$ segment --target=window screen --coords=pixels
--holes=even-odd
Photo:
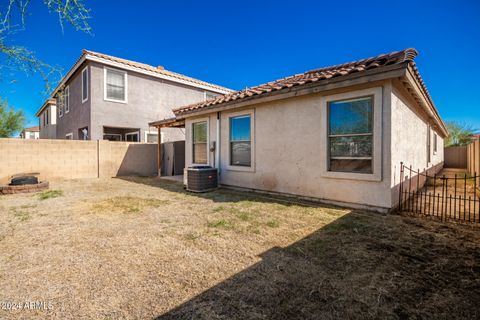
[[[251,119],[250,115],[244,115],[230,118],[230,164],[237,166],[251,166]]]
[[[373,106],[372,97],[361,98],[331,102],[328,105],[328,109],[329,127],[328,131],[329,141],[329,171],[365,173],[372,173],[373,135]]]

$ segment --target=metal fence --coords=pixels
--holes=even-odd
[[[451,220],[476,223],[480,223],[480,199],[478,196],[477,186],[480,176],[475,173],[472,175],[465,173],[460,174],[456,173],[452,173],[449,175],[429,174],[427,170],[413,170],[411,166],[408,167],[401,163],[400,170],[399,211],[426,216],[446,221]]]

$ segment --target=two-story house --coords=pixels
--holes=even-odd
[[[35,115],[39,118],[39,139],[56,139],[56,124],[57,116],[56,99],[48,99],[40,108]]]
[[[149,127],[148,123],[156,119],[169,118],[173,116],[171,106],[193,103],[206,100],[216,96],[232,92],[232,90],[166,70],[162,67],[156,67],[95,52],[83,50],[82,54],[51,95],[57,99],[56,139],[99,140],[103,139],[117,141],[158,142],[158,131]],[[184,140],[184,130],[173,128],[162,133],[161,142],[180,140]]]

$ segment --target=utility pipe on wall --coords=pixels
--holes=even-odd
[[[218,170],[218,174],[220,175],[220,112],[217,112],[216,129],[216,138],[215,157],[215,166]]]

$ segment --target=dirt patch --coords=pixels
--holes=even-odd
[[[239,319],[339,319],[476,318],[480,312],[477,298],[480,294],[480,229],[449,225],[407,217],[370,213],[304,203],[292,203],[285,199],[221,190],[206,194],[187,194],[179,184],[144,178],[72,181],[52,184],[55,190],[62,190],[64,196],[41,201],[34,195],[16,195],[0,200],[0,302],[46,301],[53,307],[48,310],[0,310],[0,319],[43,318],[76,319],[80,318]]]

